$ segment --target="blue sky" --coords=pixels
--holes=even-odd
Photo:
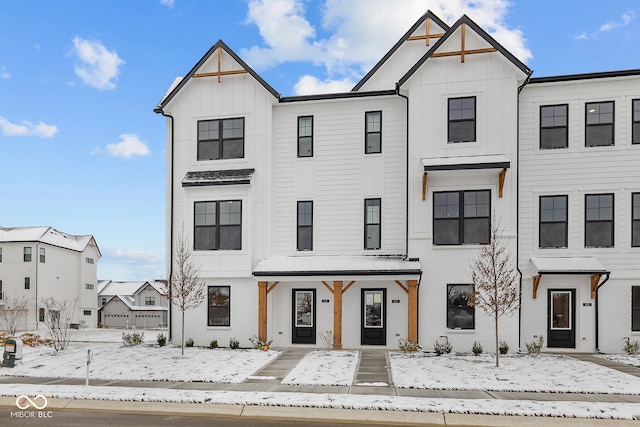
[[[103,256],[98,265],[99,279],[146,280],[165,276],[165,119],[152,111],[176,76],[184,76],[218,39],[222,39],[281,94],[288,95],[349,90],[428,8],[451,24],[465,12],[535,71],[534,77],[640,68],[640,2],[634,0],[597,1],[593,0],[530,1],[480,0],[229,0],[225,1],[161,0],[24,1],[7,0],[0,3],[0,119],[0,227],[49,225],[69,234],[94,234]]]

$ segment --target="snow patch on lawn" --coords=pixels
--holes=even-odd
[[[632,355],[610,354],[599,354],[598,357],[631,366],[640,367],[640,355]]]
[[[327,351],[313,351],[306,355],[298,364],[283,380],[281,384],[294,385],[311,385],[315,386],[326,385],[352,385],[358,362],[359,352],[355,351]]]

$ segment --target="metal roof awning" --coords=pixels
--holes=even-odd
[[[531,261],[538,273],[533,276],[533,298],[537,298],[537,290],[539,286],[542,275],[591,275],[591,298],[594,300],[601,276],[606,275],[607,277],[611,273],[594,257],[531,257]]]
[[[228,185],[249,184],[254,173],[255,169],[236,169],[234,170],[202,171],[194,172],[187,172],[182,181],[182,187],[203,186]]]

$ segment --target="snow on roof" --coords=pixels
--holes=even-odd
[[[510,162],[509,158],[503,155],[478,155],[476,156],[460,156],[452,157],[430,158],[423,158],[421,161],[424,167],[425,171],[440,170],[463,169],[478,169],[501,168],[510,168]]]
[[[40,226],[42,227],[22,227],[8,228],[0,227],[0,242],[40,242],[80,252],[84,251],[86,247],[93,239],[93,235],[73,235],[61,232],[51,227]]]
[[[585,274],[608,273],[607,269],[594,257],[531,257],[531,261],[539,272],[537,273],[562,274],[578,274],[582,273]]]
[[[132,296],[136,291],[149,282],[143,281],[110,281],[107,285],[100,290],[98,290],[98,296],[123,295]]]
[[[115,299],[121,300],[130,310],[141,311],[155,311],[162,310],[167,311],[169,307],[154,305],[147,305],[141,306],[135,305],[135,301],[133,297],[128,295],[115,295],[104,304],[100,309],[104,308],[108,304]]]
[[[420,261],[406,260],[402,257],[384,256],[273,256],[272,258],[259,262],[253,272],[254,276],[287,275],[291,276],[300,275],[332,275],[341,274],[364,275],[405,274],[419,274],[421,270]]]

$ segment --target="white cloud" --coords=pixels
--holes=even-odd
[[[106,89],[114,89],[116,79],[120,73],[120,68],[126,62],[120,58],[115,50],[111,51],[107,50],[101,42],[97,41],[91,41],[76,37],[73,40],[75,50],[75,54],[81,62],[75,66],[75,74],[87,85],[101,90]]]
[[[0,69],[0,77],[1,79],[5,79],[9,80],[11,77],[10,73],[6,71],[6,69],[7,68],[3,67],[1,68]]]
[[[509,27],[506,22],[509,2],[505,0],[403,0],[390,1],[386,0],[327,0],[319,11],[321,15],[321,28],[315,28],[306,17],[305,2],[301,0],[250,0],[247,22],[257,25],[264,40],[264,46],[253,46],[240,52],[249,64],[259,70],[266,69],[285,62],[304,61],[323,66],[327,77],[323,80],[314,82],[305,76],[295,85],[301,89],[308,85],[314,85],[320,90],[331,90],[347,80],[357,81],[365,74],[420,16],[430,10],[451,25],[464,14],[468,15],[508,50],[524,62],[532,58],[522,31]],[[319,38],[318,34],[328,34]],[[364,16],[362,10],[368,11]]]
[[[54,136],[59,131],[56,125],[49,125],[43,122],[35,124],[25,120],[19,122],[19,124],[13,123],[0,116],[0,128],[5,136],[11,137],[16,136],[34,136],[44,138],[49,138]]]
[[[105,149],[96,149],[90,154],[99,154],[106,151],[109,154],[116,157],[125,158],[130,158],[136,156],[146,156],[150,154],[150,151],[145,141],[140,140],[138,136],[134,134],[120,134],[120,141],[116,143],[108,144]]]
[[[166,6],[170,8],[173,8],[174,4],[174,0],[160,0],[160,4]]]
[[[606,32],[612,30],[616,28],[625,26],[629,24],[636,17],[634,11],[628,11],[622,15],[620,22],[609,21],[601,26],[600,29],[601,32]]]
[[[298,81],[294,86],[294,91],[295,95],[306,95],[322,93],[337,93],[350,91],[354,87],[357,82],[349,78],[345,78],[341,80],[332,80],[330,79],[322,81],[315,77],[310,75],[301,76]]]

